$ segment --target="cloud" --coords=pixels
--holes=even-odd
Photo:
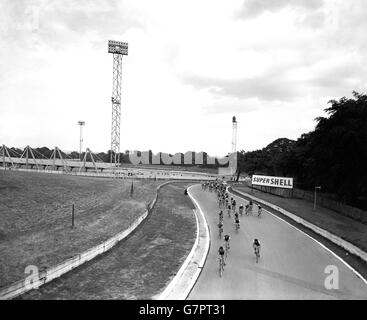
[[[182,78],[183,82],[195,87],[195,88],[207,90],[213,95],[233,97],[240,99],[247,99],[252,98],[264,101],[290,101],[297,97],[300,93],[297,84],[291,82],[279,75],[273,74],[267,74],[262,76],[255,76],[251,78],[227,79],[211,78],[193,75],[187,75]]]
[[[362,75],[367,73],[367,68],[363,62],[365,59],[356,53],[347,54],[331,56],[327,55],[306,64],[301,61],[297,65],[296,63],[285,66],[281,63],[268,69],[264,73],[245,78],[246,77],[230,78],[205,76],[194,74],[187,74],[181,75],[181,81],[186,84],[200,90],[204,90],[215,99],[228,98],[227,102],[222,102],[218,104],[214,104],[207,108],[211,113],[219,112],[221,105],[225,113],[228,106],[232,106],[233,110],[239,110],[244,99],[252,99],[268,104],[274,102],[293,102],[302,100],[308,95],[315,95],[317,96],[328,95],[346,94],[360,87],[364,80]],[[241,111],[247,112],[245,108]]]
[[[248,113],[257,110],[259,107],[259,101],[255,99],[225,99],[221,98],[223,99],[218,99],[210,104],[203,107],[202,112],[203,115],[211,115],[224,113],[237,114],[244,113]]]
[[[105,35],[107,39],[111,36],[121,35],[130,28],[139,27],[144,27],[143,23],[133,11],[127,10],[123,10],[118,0],[104,0],[94,1],[80,0],[76,1],[72,0],[59,1],[39,0],[18,0],[16,1],[5,1],[1,6],[0,34],[2,38],[7,41],[7,44],[28,49],[36,49],[40,44],[50,46],[56,49],[59,49],[66,45],[83,41],[87,35]]]
[[[308,13],[302,16],[295,21],[296,25],[302,27],[308,27],[312,29],[319,29],[324,26],[324,25],[326,21],[326,16],[325,12],[324,12],[320,10],[314,12]]]
[[[293,8],[307,10],[314,10],[319,8],[323,6],[323,0],[244,0],[241,9],[236,17],[243,18],[254,18],[260,15],[265,12],[276,12],[288,7]]]

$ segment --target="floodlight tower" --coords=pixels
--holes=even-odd
[[[78,125],[80,126],[80,146],[79,157],[80,159],[78,160],[81,160],[82,148],[82,144],[83,140],[82,135],[82,128],[85,124],[85,121],[78,121]]]
[[[112,116],[111,139],[111,167],[113,164],[116,169],[116,165],[120,163],[120,131],[121,109],[121,87],[122,65],[122,55],[128,55],[128,43],[116,41],[108,40],[108,52],[113,54],[113,87],[111,100],[112,104]]]
[[[236,118],[237,117],[233,116],[232,121],[232,153],[236,152],[237,138],[237,123]]]

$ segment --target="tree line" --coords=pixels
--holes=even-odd
[[[314,131],[302,134],[296,141],[284,138],[278,139],[262,149],[250,152],[239,151],[239,169],[237,173],[276,175],[294,177],[296,187],[313,191],[315,186],[321,186],[323,192],[334,194],[337,199],[344,203],[365,209],[367,209],[367,95],[353,91],[353,98],[344,98],[329,101],[330,107],[324,109],[326,116],[315,118],[316,124]]]

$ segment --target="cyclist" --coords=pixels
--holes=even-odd
[[[227,207],[227,211],[229,218],[231,215],[231,205],[228,205]]]
[[[236,202],[234,198],[232,201],[232,210],[235,211],[236,206]]]
[[[262,208],[259,204],[258,207],[258,216],[259,218],[262,213]]]
[[[261,246],[258,240],[259,239],[254,239],[253,246],[254,251],[256,256],[260,257],[260,250]]]
[[[250,200],[249,205],[249,213],[252,214],[253,206],[252,200]]]
[[[238,217],[235,218],[235,223],[236,229],[237,231],[240,227],[240,221]]]
[[[249,215],[249,204],[246,204],[245,209],[245,214],[248,215]]]
[[[243,210],[244,208],[242,204],[239,206],[239,214],[242,215],[243,214]]]
[[[223,213],[222,209],[219,213],[219,221],[222,222],[223,220]]]
[[[224,246],[220,246],[219,251],[218,249],[219,256],[219,258],[222,262],[224,267],[226,265],[225,262],[224,257],[225,251],[223,247]]]
[[[237,212],[235,212],[235,219],[238,219],[239,217],[239,213]]]
[[[229,250],[230,248],[230,236],[226,234],[224,237],[225,245],[226,249]]]
[[[223,231],[223,224],[220,220],[218,224],[219,234],[220,239]]]

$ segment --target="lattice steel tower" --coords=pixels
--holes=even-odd
[[[235,116],[233,116],[232,119],[232,153],[236,152],[237,150],[237,121]]]
[[[113,163],[115,167],[120,164],[120,131],[121,109],[121,87],[122,65],[122,55],[128,55],[128,43],[116,41],[109,40],[108,45],[108,52],[113,54],[113,87],[111,100],[112,102],[112,116],[111,139],[111,167]]]

